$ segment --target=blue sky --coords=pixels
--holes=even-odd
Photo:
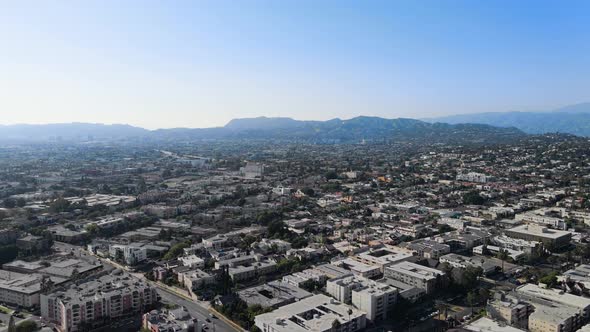
[[[126,123],[151,128],[220,126],[235,117],[286,116],[301,119],[349,118],[359,115],[420,118],[449,114],[491,111],[548,109],[590,100],[590,2],[586,1],[304,1],[90,1],[49,1],[0,1],[0,123],[28,123],[83,122]]]

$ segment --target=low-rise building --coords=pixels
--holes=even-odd
[[[290,303],[312,296],[312,294],[298,287],[285,282],[277,281],[273,281],[262,285],[249,288],[238,291],[238,296],[249,305],[259,305],[265,308],[271,307],[273,308],[277,308]]]
[[[153,310],[143,315],[142,324],[143,328],[152,332],[197,332],[201,331],[197,318],[192,317],[185,307],[181,307],[174,309],[169,309]]]
[[[438,288],[443,287],[447,284],[447,279],[445,273],[439,270],[427,267],[417,264],[409,262],[402,262],[386,268],[385,270],[384,277],[400,281],[406,284],[422,289],[424,289],[427,294],[430,294]]]
[[[262,260],[256,261],[252,263],[248,263],[241,265],[236,265],[228,267],[228,273],[234,282],[238,282],[241,281],[255,278],[264,275],[269,274],[276,271],[277,265],[275,261],[269,259],[267,260]]]
[[[446,263],[450,265],[455,268],[461,268],[465,269],[469,266],[481,268],[484,274],[488,274],[493,272],[496,270],[496,266],[483,257],[469,257],[456,254],[448,254],[440,257],[440,263]]]
[[[205,265],[205,261],[201,258],[193,254],[192,255],[188,255],[179,257],[178,259],[180,263],[184,266],[186,266],[192,268],[203,268]]]
[[[348,258],[341,260],[331,263],[336,266],[341,267],[349,271],[355,275],[367,278],[374,278],[382,274],[380,266],[368,264],[362,262],[351,258]]]
[[[366,328],[366,313],[324,295],[316,295],[279,308],[271,312],[259,315],[255,317],[255,324],[262,332],[333,332],[333,324],[337,320],[343,331],[353,332],[362,330]]]
[[[385,247],[372,250],[367,252],[363,252],[350,257],[357,261],[368,265],[377,266],[382,274],[384,271],[385,267],[390,266],[399,262],[409,260],[413,258],[413,251],[399,247]]]
[[[506,235],[517,239],[521,239],[529,241],[535,241],[542,242],[546,248],[560,248],[569,244],[571,240],[572,235],[570,232],[566,231],[552,229],[534,224],[527,224],[508,229],[505,231]]]
[[[449,245],[432,240],[428,239],[420,239],[406,244],[405,247],[417,253],[421,257],[429,259],[437,259],[441,256],[450,253],[450,247]]]
[[[190,290],[194,290],[205,287],[206,285],[215,284],[215,277],[212,275],[202,270],[198,269],[191,269],[189,270],[180,272],[177,274],[178,282],[186,288]]]

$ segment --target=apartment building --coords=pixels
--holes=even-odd
[[[528,327],[531,332],[566,332],[575,331],[585,324],[590,316],[590,299],[565,293],[563,291],[555,289],[546,289],[534,284],[526,284],[515,289],[516,296],[520,299],[528,302],[534,307],[534,311],[529,317]]]
[[[113,258],[122,257],[127,265],[134,265],[146,260],[147,258],[147,249],[141,244],[134,245],[134,244],[125,245],[119,244],[115,244],[110,246],[109,247],[109,255]]]
[[[268,259],[270,260],[263,260],[257,261],[250,263],[245,263],[241,265],[233,265],[228,268],[228,273],[234,282],[238,282],[241,281],[255,278],[264,275],[269,274],[276,271],[277,265],[275,261]]]
[[[367,313],[367,319],[374,321],[382,320],[386,318],[388,309],[395,305],[397,300],[398,290],[390,285],[379,283],[369,279],[356,276],[350,276],[337,279],[329,280],[326,285],[326,292],[339,301],[348,304],[352,304],[354,307]]]
[[[179,284],[186,286],[185,287],[190,290],[194,290],[207,285],[215,283],[215,277],[212,275],[199,269],[195,268],[187,271],[179,272],[177,276]]]
[[[405,245],[405,247],[417,253],[421,257],[429,259],[439,259],[440,256],[450,253],[450,247],[449,245],[432,240],[428,239],[422,239],[413,241]]]
[[[385,269],[384,277],[402,282],[409,285],[422,289],[424,289],[428,295],[437,289],[437,287],[444,287],[447,283],[447,279],[445,273],[439,270],[427,267],[417,264],[409,262],[401,262]]]
[[[357,261],[368,265],[377,266],[382,274],[384,271],[385,267],[390,266],[399,262],[409,260],[413,258],[413,253],[411,250],[399,247],[384,247],[365,252],[363,252],[353,256],[350,258]]]
[[[380,266],[368,264],[351,258],[347,258],[342,260],[331,263],[334,265],[345,269],[349,271],[353,274],[359,276],[367,278],[374,278],[379,276],[382,274]]]
[[[143,312],[158,301],[158,296],[155,288],[144,282],[116,270],[113,274],[108,275],[77,285],[73,285],[68,289],[41,296],[40,300],[41,314],[44,319],[54,323],[60,332],[73,332],[80,331],[82,326],[100,326],[106,322],[139,314]]]
[[[513,296],[506,296],[503,294],[496,294],[493,299],[488,301],[486,309],[488,316],[496,320],[512,326],[525,329],[528,328],[528,319],[530,315],[535,309],[532,305]]]

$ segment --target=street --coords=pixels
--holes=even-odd
[[[205,323],[209,327],[209,331],[214,332],[234,332],[238,331],[237,329],[224,322],[223,320],[216,318],[210,318],[208,309],[194,302],[181,297],[180,296],[158,286],[158,293],[162,297],[162,302],[175,304],[186,307],[189,312],[196,318],[199,320],[199,324]],[[205,322],[208,317],[211,321],[211,323]]]

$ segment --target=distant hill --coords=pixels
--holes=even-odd
[[[432,123],[411,119],[387,119],[376,117],[361,116],[347,120],[336,119],[325,121],[300,121],[289,118],[270,118],[262,117],[231,120],[225,127],[194,129],[186,128],[162,129],[151,131],[141,128],[124,125],[83,124],[79,123],[68,124],[0,126],[0,140],[27,141],[61,140],[61,141],[114,140],[137,138],[152,140],[166,140],[235,139],[296,141],[318,143],[339,143],[369,141],[423,141],[431,143],[439,142],[482,143],[505,142],[524,136],[523,132],[514,128],[500,128],[487,125],[473,124],[452,125],[443,123]]]
[[[484,124],[501,127],[514,127],[530,134],[538,134],[550,132],[556,132],[567,133],[582,136],[590,136],[590,103],[583,103],[572,105],[549,111],[529,112],[498,112],[466,114],[448,116],[435,118],[425,120],[432,122],[440,122],[452,124],[467,123]]]
[[[0,140],[9,141],[19,141],[74,140],[105,139],[118,139],[143,136],[150,132],[145,129],[128,125],[115,124],[113,125],[82,123],[65,123],[61,124],[31,125],[29,124],[7,125],[0,125]]]

